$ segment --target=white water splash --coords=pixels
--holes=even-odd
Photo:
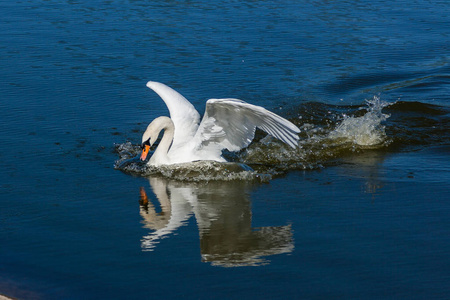
[[[382,109],[390,104],[379,99],[379,97],[374,96],[374,98],[370,100],[366,100],[368,107],[367,113],[360,117],[354,117],[344,116],[344,120],[332,131],[328,134],[328,138],[335,140],[342,140],[343,143],[348,142],[365,147],[369,147],[381,145],[386,141],[387,137],[385,131],[385,126],[381,124],[390,116],[382,113]]]

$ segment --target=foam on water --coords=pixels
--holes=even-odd
[[[293,149],[274,138],[267,136],[254,143],[234,156],[227,157],[228,163],[222,163],[211,161],[204,161],[155,167],[147,164],[139,160],[140,147],[129,142],[115,146],[120,158],[115,164],[115,168],[139,176],[150,176],[155,175],[185,181],[234,180],[255,180],[263,182],[267,182],[274,176],[282,174],[289,170],[313,169],[321,167],[346,155],[369,148],[372,149],[386,146],[389,141],[385,131],[385,126],[381,123],[386,121],[389,115],[382,113],[382,109],[390,104],[382,101],[377,96],[365,102],[367,106],[360,107],[356,114],[351,116],[336,112],[329,112],[339,119],[334,125],[324,127],[323,124],[299,123],[303,119],[292,120],[302,129],[298,148]]]
[[[212,161],[199,161],[188,163],[183,163],[157,167],[148,165],[139,159],[140,147],[127,142],[116,146],[116,151],[120,154],[120,159],[115,164],[115,168],[134,175],[143,176],[160,176],[177,180],[188,181],[201,181],[220,180],[224,181],[243,180],[265,182],[269,181],[271,178],[270,174],[261,174],[255,171],[250,167],[242,163],[236,162],[226,162],[224,163]]]

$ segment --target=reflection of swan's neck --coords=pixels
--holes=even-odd
[[[173,140],[175,127],[173,122],[170,118],[166,117],[160,117],[161,121],[159,131],[164,130],[163,136],[158,146],[152,156],[150,160],[150,164],[155,165],[167,162],[168,160],[168,152]]]

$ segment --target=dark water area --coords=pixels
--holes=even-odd
[[[0,295],[23,299],[176,298],[201,299],[220,298],[369,299],[446,299],[450,292],[450,103],[450,29],[448,22],[450,7],[447,1],[221,1],[38,1],[4,1],[0,3],[0,138]],[[262,106],[292,121],[301,129],[299,149],[291,150],[259,131],[251,147],[236,154],[226,153],[228,160],[249,166],[258,174],[218,180],[193,180],[181,171],[149,172],[136,162],[142,134],[150,120],[169,113],[161,99],[144,85],[150,80],[166,83],[188,98],[202,115],[207,99],[233,97]],[[212,166],[218,177],[225,174]]]

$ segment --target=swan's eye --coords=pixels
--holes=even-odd
[[[148,140],[144,142],[141,144],[141,149],[143,149],[146,145],[150,146],[150,141]]]

